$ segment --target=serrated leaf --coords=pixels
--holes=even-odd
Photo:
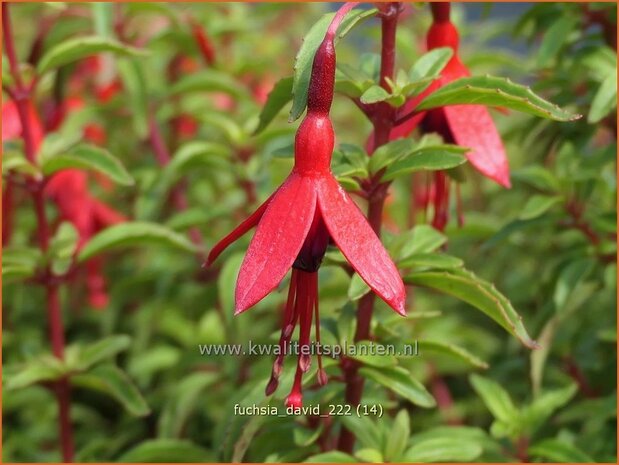
[[[382,181],[390,181],[402,176],[410,174],[414,172],[444,170],[454,168],[468,161],[464,155],[468,148],[451,145],[442,145],[425,147],[415,150],[411,153],[406,155],[387,166],[385,173],[382,177]]]
[[[469,364],[474,367],[482,369],[488,369],[488,364],[465,349],[457,345],[435,340],[421,340],[419,343],[419,351],[422,352],[426,350],[450,355],[459,359]]]
[[[92,369],[86,373],[79,374],[71,377],[72,384],[88,389],[95,390],[107,394],[116,400],[131,414],[135,416],[144,416],[149,414],[150,410],[140,393],[126,374],[116,366],[111,365],[100,365]]]
[[[267,100],[260,113],[259,118],[259,123],[253,134],[256,135],[262,132],[271,122],[286,104],[292,100],[293,77],[287,77],[279,80],[268,95]]]
[[[456,462],[469,462],[474,460],[480,456],[483,450],[481,446],[473,442],[464,442],[457,439],[443,438],[433,438],[421,441],[409,448],[404,455],[402,462],[409,463]]]
[[[212,461],[212,454],[208,451],[188,440],[168,439],[155,439],[144,441],[123,454],[118,459],[119,462],[130,463],[167,463],[171,462],[184,463],[202,463]]]
[[[316,51],[323,40],[328,27],[335,13],[331,13],[323,16],[318,22],[316,22],[305,37],[295,59],[293,86],[293,102],[288,122],[292,122],[299,118],[305,109],[307,104],[307,97],[312,65]],[[335,40],[336,43],[357,24],[361,21],[374,15],[377,12],[376,8],[367,10],[354,9],[349,12],[342,21],[339,27]]]
[[[537,343],[531,339],[522,323],[522,319],[516,312],[507,298],[500,293],[493,285],[479,278],[471,272],[463,269],[437,272],[431,271],[411,273],[405,279],[405,283],[427,287],[449,294],[469,304],[482,311],[510,333],[518,338],[527,348],[538,348]]]
[[[363,376],[374,381],[391,390],[414,404],[424,408],[433,408],[436,404],[435,400],[432,396],[420,382],[413,378],[411,374],[406,370],[400,367],[387,367],[379,369],[371,367],[362,367],[358,372]]]
[[[42,74],[52,69],[60,67],[89,56],[104,52],[108,52],[126,56],[135,56],[146,55],[145,51],[132,47],[123,44],[114,40],[96,36],[90,36],[88,37],[80,37],[68,39],[56,45],[43,55],[37,66],[37,73]]]
[[[135,245],[157,245],[175,248],[190,253],[196,253],[197,247],[184,236],[156,223],[142,222],[127,222],[110,227],[95,235],[82,249],[78,257],[79,262],[83,262],[94,256],[107,251],[123,247]]]
[[[41,161],[41,166],[42,170],[45,175],[50,175],[58,171],[66,169],[91,169],[100,172],[119,184],[129,186],[134,184],[134,180],[117,158],[104,149],[99,147],[88,145],[81,145],[70,150],[69,152],[43,158]]]
[[[562,197],[556,196],[535,195],[528,199],[528,200],[520,213],[518,218],[521,220],[530,220],[538,217],[542,215],[547,211],[562,201]]]
[[[420,111],[450,105],[461,105],[470,104],[502,107],[558,121],[574,121],[582,116],[566,111],[538,96],[528,87],[514,83],[508,79],[490,76],[478,76],[462,78],[452,82],[431,93],[416,108]]]

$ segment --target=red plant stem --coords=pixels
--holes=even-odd
[[[15,83],[16,104],[22,128],[22,135],[27,160],[36,164],[36,155],[32,129],[30,125],[29,111],[30,105],[30,89],[26,89],[21,78],[14,45],[9,13],[8,4],[2,3],[2,14],[3,37],[11,74]],[[51,271],[49,265],[45,271],[46,302],[49,328],[50,341],[54,355],[63,360],[65,343],[61,307],[58,292],[58,284],[52,280]],[[72,462],[74,453],[72,428],[70,420],[70,387],[67,377],[54,383],[53,389],[56,395],[59,411],[60,444],[64,462]],[[48,250],[50,238],[50,229],[45,213],[45,200],[43,190],[44,182],[32,180],[32,192],[34,205],[38,226],[38,235],[39,245],[43,253]]]
[[[395,41],[398,17],[400,12],[400,5],[393,1],[381,13],[382,44],[381,49],[381,70],[380,83],[382,87],[389,91],[391,90],[386,78],[392,78],[395,66]],[[395,113],[392,107],[386,103],[377,104],[376,110],[372,112],[372,119],[375,135],[372,151],[389,142],[389,136],[395,120]],[[372,187],[368,193],[368,221],[376,233],[380,237],[384,204],[387,194],[389,183],[372,182]],[[355,406],[359,404],[363,395],[364,378],[358,374],[358,364],[352,360],[344,367],[345,391],[345,401],[349,404]],[[355,341],[366,340],[371,337],[371,324],[375,299],[375,293],[369,293],[359,301],[357,313],[357,326],[355,336]],[[355,433],[343,427],[338,442],[338,449],[349,454],[353,451],[355,440]],[[378,173],[376,179],[380,179],[382,173]]]
[[[160,166],[165,166],[172,160],[158,125],[153,116],[149,123],[149,139],[156,159]],[[188,202],[181,185],[178,185],[173,188],[171,195],[172,200],[176,208],[184,212],[188,207]],[[202,251],[204,245],[201,234],[198,228],[193,227],[189,229],[189,236],[192,242]],[[203,252],[199,252],[198,259],[203,262],[207,259]]]

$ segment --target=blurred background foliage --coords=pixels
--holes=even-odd
[[[146,231],[129,248],[103,247],[109,304],[98,311],[88,306],[81,272],[74,273],[61,289],[66,336],[82,369],[73,379],[72,415],[78,461],[346,461],[352,457],[325,449],[321,441],[345,424],[358,435],[354,461],[616,461],[616,4],[543,3],[510,5],[454,4],[454,19],[462,34],[461,57],[475,76],[488,73],[531,85],[538,94],[585,117],[565,124],[510,111],[492,111],[509,154],[513,188],[505,190],[465,166],[459,174],[465,224],[448,223],[444,248],[508,297],[542,348],[530,351],[488,318],[465,303],[423,288],[412,288],[407,320],[392,315],[383,303],[377,304],[375,331],[379,342],[420,343],[420,356],[399,359],[399,363],[436,401],[436,407],[423,408],[373,382],[365,383],[364,404],[382,404],[384,417],[335,417],[326,423],[303,417],[234,417],[233,404],[281,405],[292,377],[293,363],[288,359],[282,386],[271,399],[263,397],[272,357],[201,356],[197,344],[274,342],[285,292],[274,292],[243,316],[232,318],[235,275],[251,235],[238,242],[210,270],[200,267],[205,252],[271,193],[291,169],[291,145],[297,124],[288,124],[285,110],[259,136],[252,135],[268,93],[280,78],[289,76],[304,34],[332,5],[324,3],[298,4],[193,3],[55,4],[12,4],[12,16],[18,56],[33,58],[23,73],[32,72],[38,59],[61,42],[80,36],[106,36],[149,52],[139,56],[99,53],[96,67],[88,67],[89,59],[67,64],[41,76],[34,102],[45,119],[59,99],[80,98],[84,104],[68,113],[55,133],[66,139],[89,124],[99,124],[105,135],[102,145],[120,160],[136,182],[129,186],[90,182],[92,193],[134,221],[158,223],[177,235],[172,238]],[[56,403],[40,372],[50,368],[43,291],[11,266],[28,251],[37,225],[26,194],[17,192],[13,234],[3,253],[3,461],[58,461]],[[350,276],[329,262],[320,271],[320,297],[326,344],[352,333],[354,307],[349,297]],[[426,4],[408,4],[398,26],[396,67],[407,70],[424,51],[424,35],[431,21]],[[427,221],[423,211],[414,208],[410,177],[395,180],[385,216],[386,242]],[[338,46],[338,62],[358,67],[379,51],[380,27],[374,18],[354,29]],[[338,142],[363,146],[372,127],[346,96],[338,95],[332,111]],[[307,390],[306,404],[343,404],[343,386],[333,363],[327,387]],[[202,27],[213,50],[212,64],[196,39],[195,26]],[[440,246],[445,238],[424,231]],[[167,247],[180,237],[189,244]],[[5,144],[5,155],[21,147]],[[57,213],[50,202],[48,213],[52,219]],[[152,138],[161,135],[164,149]],[[424,183],[424,173],[412,179]]]

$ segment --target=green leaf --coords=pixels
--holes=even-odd
[[[94,256],[107,251],[123,247],[134,245],[157,245],[175,248],[190,253],[196,253],[197,247],[184,236],[156,223],[142,222],[128,222],[112,226],[95,235],[82,249],[78,257],[79,262],[83,262]]]
[[[379,147],[372,155],[369,160],[368,168],[371,173],[376,173],[393,163],[397,160],[413,152],[417,147],[417,142],[408,138],[403,139],[397,139]]]
[[[537,343],[531,339],[522,323],[522,319],[516,312],[507,298],[500,293],[493,285],[479,278],[471,272],[459,269],[438,272],[428,271],[411,273],[405,279],[405,283],[432,288],[453,296],[479,309],[516,337],[528,348],[538,348]]]
[[[474,367],[482,369],[488,369],[488,364],[465,349],[454,344],[435,340],[423,340],[419,342],[419,350],[422,352],[427,350],[450,355],[464,361]]]
[[[461,268],[463,265],[463,261],[459,258],[443,253],[420,253],[411,255],[407,258],[398,262],[398,268],[419,268],[442,269],[446,269]]]
[[[415,150],[411,153],[404,156],[388,166],[382,178],[383,181],[390,181],[402,176],[421,171],[429,171],[444,170],[454,168],[468,161],[464,155],[469,149],[453,145],[442,145],[425,147]]]
[[[205,449],[187,440],[167,439],[156,439],[144,441],[117,458],[118,462],[133,463],[167,463],[171,462],[184,463],[200,463],[209,462],[213,458],[211,453]]]
[[[259,116],[259,123],[253,134],[256,135],[262,132],[271,122],[288,102],[292,100],[293,77],[287,77],[279,80],[268,95],[267,100]]]
[[[314,57],[317,50],[323,40],[329,25],[335,14],[334,12],[323,16],[318,22],[316,22],[305,37],[295,59],[293,85],[292,91],[293,95],[293,102],[288,122],[292,122],[299,118],[305,109],[307,104],[308,89]],[[357,24],[364,19],[375,15],[377,11],[375,8],[367,10],[355,9],[350,11],[342,21],[338,29],[335,41],[343,37]]]
[[[113,335],[82,347],[78,351],[76,369],[83,371],[87,370],[99,362],[110,359],[119,353],[129,348],[131,339],[128,335]]]
[[[175,438],[181,437],[185,425],[190,415],[195,412],[201,400],[201,397],[206,389],[218,380],[217,373],[199,372],[188,375],[171,389],[169,399],[166,403],[160,416],[158,430],[160,437]]]
[[[243,98],[247,96],[247,92],[244,87],[234,80],[233,76],[227,73],[211,69],[207,69],[196,73],[186,75],[179,80],[171,87],[170,91],[171,95],[174,95],[197,92],[221,92],[226,93],[235,98]]]
[[[455,462],[469,462],[478,458],[482,452],[482,446],[473,442],[463,442],[457,439],[443,438],[431,438],[419,442],[408,449],[404,455],[402,462],[409,463]]]
[[[135,416],[144,416],[149,414],[150,410],[146,403],[137,389],[126,374],[116,366],[110,364],[108,365],[100,365],[85,373],[72,376],[71,381],[74,385],[101,392],[110,396],[116,400],[131,414]]]
[[[351,279],[347,294],[349,299],[353,301],[358,300],[372,290],[369,287],[357,273],[354,273]]]
[[[531,446],[527,451],[529,455],[540,458],[546,461],[557,463],[593,463],[596,461],[587,454],[572,444],[556,439],[545,439]]]
[[[424,91],[440,73],[446,64],[451,58],[453,54],[453,50],[449,47],[442,47],[430,51],[421,56],[413,65],[410,70],[407,77],[411,81],[402,86],[401,93],[408,97],[417,95]]]
[[[47,354],[30,360],[16,368],[6,367],[4,375],[4,388],[7,390],[17,390],[39,383],[55,381],[63,377],[67,374],[68,370],[65,364],[59,359],[51,355]]]
[[[34,177],[38,179],[42,177],[41,173],[38,167],[29,162],[21,151],[4,149],[2,155],[2,170],[3,176],[5,176],[12,172]]]
[[[50,175],[58,171],[71,168],[82,169],[91,169],[100,172],[119,184],[128,186],[134,184],[134,180],[117,158],[116,158],[106,150],[102,148],[90,145],[81,145],[72,149],[67,153],[60,154],[46,157],[41,160],[42,170],[45,175]]]
[[[354,353],[350,352],[346,355],[366,365],[379,368],[390,366],[397,364],[397,360],[394,355],[389,355],[388,348],[378,343],[371,341],[360,341],[356,343]]]
[[[432,396],[420,382],[413,378],[408,371],[400,367],[387,367],[379,369],[368,367],[362,367],[359,371],[361,375],[378,383],[391,390],[414,404],[424,408],[431,408],[435,406],[436,402]]]
[[[42,74],[52,69],[60,67],[89,56],[104,52],[109,52],[124,56],[135,56],[146,55],[145,51],[125,45],[119,42],[109,39],[97,36],[91,36],[89,37],[80,37],[68,39],[56,45],[43,55],[37,66],[37,73]]]
[[[414,255],[424,254],[428,254],[436,250],[447,242],[447,237],[439,231],[429,225],[422,224],[414,227],[411,230],[397,236],[389,248],[393,252],[393,256],[397,257],[398,261],[402,261]]]
[[[530,198],[520,212],[518,219],[523,220],[530,220],[538,217],[542,215],[551,208],[559,203],[563,200],[562,197],[558,196],[535,195]]]
[[[6,281],[27,279],[34,276],[37,267],[42,260],[42,255],[40,250],[35,248],[11,246],[2,251],[2,279]]]
[[[583,258],[570,263],[562,269],[558,277],[553,297],[554,305],[558,312],[562,312],[569,301],[569,299],[580,283],[587,277],[594,267],[594,260],[587,258]]]
[[[407,446],[410,434],[410,419],[407,410],[400,410],[396,416],[390,433],[387,437],[384,456],[387,462],[399,462]]]
[[[305,460],[304,463],[358,463],[358,460],[354,457],[348,454],[338,451],[331,451],[314,455]]]
[[[50,242],[47,254],[50,261],[53,274],[57,275],[61,275],[67,272],[71,265],[73,257],[78,245],[79,235],[74,225],[69,222],[62,222],[55,233]]]
[[[566,42],[566,39],[577,24],[578,21],[574,18],[569,16],[563,16],[554,21],[546,31],[538,50],[537,62],[539,67],[546,67],[550,65]]]
[[[488,76],[479,76],[458,79],[433,92],[422,101],[416,109],[420,111],[450,105],[472,104],[503,107],[545,118],[561,121],[572,121],[580,118],[580,115],[570,113],[536,95],[529,87],[513,83],[510,79]]]
[[[412,66],[408,74],[410,81],[416,81],[430,77],[434,77],[440,74],[440,73],[453,55],[453,49],[450,47],[440,47],[432,50],[422,55]]]
[[[521,181],[541,190],[553,193],[558,193],[560,190],[560,183],[555,174],[546,168],[539,165],[529,165],[527,166],[513,171],[511,176],[513,181]]]
[[[375,463],[384,463],[385,459],[379,450],[372,448],[364,448],[356,451],[354,456],[362,462]]]
[[[574,396],[577,392],[578,388],[576,384],[572,383],[566,387],[546,392],[539,396],[529,405],[524,408],[521,412],[523,425],[526,429],[529,436],[533,435],[539,428],[543,426],[548,419],[554,412],[568,403]]]
[[[599,122],[617,107],[617,76],[615,72],[612,72],[602,83],[594,96],[588,116],[588,122],[593,124]]]
[[[149,130],[148,123],[148,89],[147,80],[141,65],[136,59],[122,59],[117,61],[118,70],[123,83],[124,95],[128,95],[128,105],[131,110],[131,115],[136,135],[140,138],[146,138]]]
[[[362,103],[367,104],[372,104],[388,100],[392,95],[382,87],[378,85],[372,85],[361,95],[360,99]]]
[[[383,446],[382,441],[382,434],[377,424],[368,416],[360,416],[352,415],[350,416],[342,416],[341,419],[343,425],[349,430],[355,432],[355,435],[360,444],[371,449],[378,449],[382,450]]]
[[[517,419],[520,413],[516,406],[514,405],[508,392],[501,386],[494,381],[476,374],[472,374],[469,379],[473,387],[484,403],[496,419],[506,423],[512,422]]]

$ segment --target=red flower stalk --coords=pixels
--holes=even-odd
[[[307,113],[297,132],[295,140],[295,163],[290,175],[271,197],[240,225],[214,247],[208,257],[207,264],[212,263],[223,250],[257,224],[257,229],[241,266],[236,286],[235,314],[240,314],[258,302],[277,287],[289,269],[293,269],[280,342],[282,348],[286,347],[298,321],[301,347],[309,345],[313,314],[316,314],[316,335],[319,339],[317,272],[330,240],[335,243],[355,270],[377,295],[401,315],[405,314],[405,289],[397,269],[361,211],[334,178],[330,168],[330,164],[334,143],[334,134],[329,114],[333,96],[335,73],[335,58],[334,37],[338,26],[344,16],[355,4],[347,3],[337,13],[315,55],[308,92]],[[299,406],[302,400],[301,383],[302,374],[309,369],[310,355],[301,355],[298,360],[297,371],[293,388],[287,399],[287,405]],[[271,378],[266,390],[267,396],[276,390],[282,364],[282,356],[278,356],[274,364]],[[324,371],[319,369],[319,382],[327,382]]]

